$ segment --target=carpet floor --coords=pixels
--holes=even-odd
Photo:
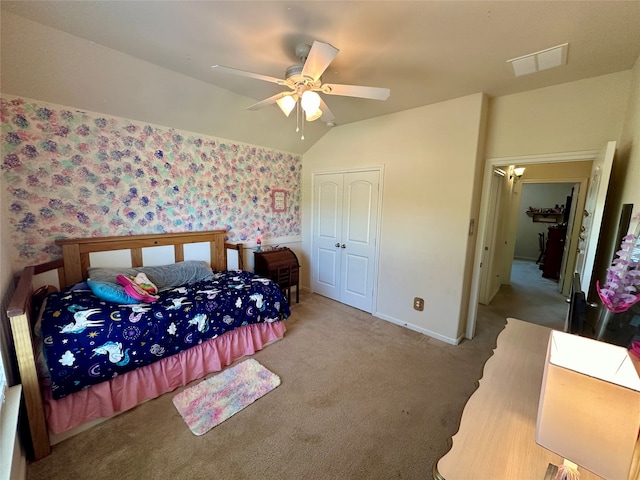
[[[293,304],[284,339],[257,353],[254,358],[280,375],[282,384],[250,407],[243,410],[201,437],[194,436],[172,404],[172,399],[180,389],[128,411],[54,446],[51,455],[27,467],[27,479],[212,479],[430,479],[433,463],[449,450],[449,438],[456,433],[464,405],[477,386],[484,364],[491,354],[507,316],[518,317],[519,300],[512,295],[502,302],[503,292],[496,297],[497,306],[480,306],[476,337],[455,347],[314,294],[302,292],[299,304]]]

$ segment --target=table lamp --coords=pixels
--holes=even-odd
[[[541,390],[536,428],[536,442],[571,462],[608,480],[637,479],[640,472],[638,467],[640,416],[640,361],[622,347],[579,336],[553,330],[550,335]],[[577,472],[568,474],[565,467],[560,467],[557,478],[576,478]]]

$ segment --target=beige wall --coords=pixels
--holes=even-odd
[[[451,338],[454,331],[459,335],[467,320],[458,306],[468,301],[467,278],[472,255],[462,254],[461,246],[441,235],[452,220],[440,218],[438,212],[459,215],[448,206],[451,196],[466,190],[465,181],[476,187],[482,182],[472,179],[473,174],[457,168],[466,162],[450,164],[451,171],[432,184],[432,165],[416,163],[412,158],[453,159],[455,155],[439,155],[440,135],[452,140],[450,125],[436,121],[424,123],[415,118],[415,112],[438,115],[438,109],[451,102],[337,128],[304,156],[303,215],[303,249],[309,253],[310,173],[313,169],[327,170],[384,163],[386,169],[377,315],[395,321],[403,322],[426,333]],[[611,139],[618,139],[622,130],[631,76],[631,72],[623,72],[493,99],[489,102],[485,155],[489,158],[599,150]],[[527,177],[551,180],[589,178],[590,161],[528,167]],[[468,229],[468,219],[477,217],[473,193],[468,199],[468,214],[457,219],[458,234]],[[427,307],[423,313],[412,310],[410,300],[415,296],[425,297]],[[451,257],[469,258],[462,270],[455,269],[456,261]],[[434,211],[421,207],[432,202],[442,206]],[[432,272],[439,271],[443,281],[438,283]],[[461,274],[456,288],[454,278]],[[423,128],[416,133],[416,122]],[[500,263],[510,266],[510,260]],[[506,234],[513,240],[507,227]],[[502,276],[508,280],[507,271]]]
[[[305,261],[310,257],[310,235],[312,193],[311,174],[315,172],[337,171],[351,168],[385,165],[376,315],[448,341],[456,341],[463,330],[466,314],[461,314],[465,299],[468,242],[475,246],[475,236],[468,237],[470,217],[477,214],[478,204],[474,188],[477,171],[482,173],[482,166],[478,164],[485,97],[479,94],[335,128],[303,156],[303,248],[306,252]],[[412,309],[413,297],[425,298],[425,308],[422,313]],[[309,264],[303,266],[304,285],[309,285]]]
[[[625,118],[631,85],[638,82],[630,70],[496,98],[490,100],[487,132],[486,157],[493,159],[505,158],[505,166],[517,161],[511,157],[533,155],[558,154],[570,152],[599,151],[611,140],[618,140],[628,119]],[[583,177],[579,169],[574,172],[563,172],[567,168],[575,168],[569,164],[556,164],[546,167],[539,165],[528,165],[525,178],[535,178],[539,180]],[[503,273],[504,284],[509,282],[513,243],[506,248],[503,256],[505,269]],[[511,216],[508,236],[513,239],[515,235],[515,217]],[[586,163],[584,177],[589,178],[590,162]]]
[[[622,204],[629,203],[634,204],[633,215],[640,214],[640,56],[630,72],[630,89],[625,104],[623,128],[618,143],[612,174],[603,223],[601,244],[596,260],[595,273],[594,277],[602,282],[606,275],[606,270],[618,246],[614,242],[621,210]],[[590,296],[595,297],[593,290]]]
[[[622,203],[634,203],[636,206],[634,213],[640,213],[640,56],[632,69],[631,88],[628,100],[623,130],[619,144],[619,162],[625,164],[626,168],[622,190]]]
[[[488,131],[486,154],[487,158],[555,153],[603,149],[607,141],[618,139],[622,128],[631,77],[627,71],[491,99],[489,108]]]

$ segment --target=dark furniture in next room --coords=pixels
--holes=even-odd
[[[566,232],[566,226],[562,225],[553,225],[548,228],[547,242],[545,252],[542,277],[553,279],[558,279],[562,262],[564,247]]]
[[[286,292],[289,303],[291,303],[291,287],[296,286],[296,303],[299,303],[299,270],[300,266],[297,258],[293,251],[286,247],[282,247],[264,251],[258,251],[254,252],[254,273],[273,280],[278,283],[282,290]]]

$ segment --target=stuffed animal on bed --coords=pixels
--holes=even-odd
[[[124,288],[126,293],[134,299],[147,303],[158,301],[158,296],[154,294],[158,292],[157,288],[147,277],[144,273],[138,273],[136,277],[132,277],[124,275],[118,275],[116,279]]]

